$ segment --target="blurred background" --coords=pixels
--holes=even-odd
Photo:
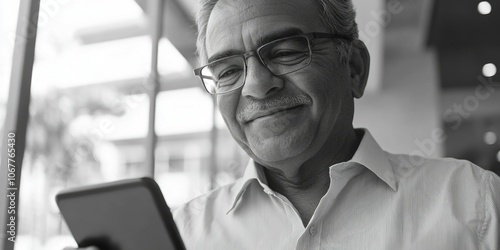
[[[168,204],[175,207],[214,188],[230,183],[243,174],[248,158],[232,139],[215,107],[212,97],[206,93],[191,72],[198,65],[194,56],[196,31],[193,19],[197,9],[197,0],[164,0],[162,15],[155,8],[157,0],[41,0],[40,4],[30,100],[29,114],[20,193],[17,250],[60,249],[64,246],[75,244],[55,204],[55,194],[66,188],[154,174]],[[356,101],[355,126],[368,128],[384,149],[390,152],[429,157],[452,157],[466,159],[499,174],[500,169],[500,77],[497,70],[500,65],[500,2],[473,0],[376,0],[368,1],[355,0],[360,36],[371,52],[371,67],[369,83],[364,97]],[[0,1],[0,127],[5,125],[11,72],[16,72],[13,61],[20,0]],[[157,68],[158,93],[151,96],[151,67]],[[152,27],[161,27],[161,36],[154,40]],[[153,120],[149,115],[152,97],[155,101]],[[155,134],[147,133],[152,122]],[[147,148],[155,144],[154,155]],[[154,50],[154,41],[158,41],[158,52]],[[158,67],[152,59],[158,55]]]

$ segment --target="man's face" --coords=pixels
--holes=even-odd
[[[325,146],[328,139],[336,138],[352,126],[353,102],[349,67],[340,63],[339,56],[331,39],[315,39],[312,45],[312,62],[305,68],[285,75],[275,76],[262,64],[256,56],[252,56],[247,59],[247,73],[245,85],[239,90],[218,96],[217,102],[221,113],[232,135],[244,150],[257,162],[265,166],[281,168],[290,165],[300,165],[317,154]],[[321,22],[316,5],[312,1],[298,0],[220,0],[215,7],[208,23],[206,47],[209,58],[221,54],[242,53],[254,50],[266,42],[296,33],[329,32]]]

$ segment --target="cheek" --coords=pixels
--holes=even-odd
[[[233,118],[235,117],[238,100],[234,95],[219,95],[221,96],[217,96],[217,101],[216,99],[217,106],[221,113],[224,119],[228,119]]]
[[[347,102],[351,95],[351,91],[349,85],[349,79],[347,76],[346,66],[335,63],[331,60],[320,58],[315,58],[308,67],[307,70],[297,72],[290,80],[300,91],[310,96],[313,101],[313,105],[311,111],[312,119],[317,120],[322,123],[333,123],[337,118],[345,113],[346,106]]]
[[[337,95],[343,93],[341,86],[345,84],[341,82],[342,80],[338,75],[334,73],[335,69],[326,66],[320,62],[315,63],[317,64],[311,64],[309,70],[301,72],[294,76],[292,81],[295,82],[294,84],[300,91],[305,93],[310,96],[313,100],[313,106],[320,106],[324,107],[335,100]]]
[[[309,87],[318,97],[322,97],[326,101],[335,103],[351,95],[350,82],[348,75],[349,73],[347,67],[344,65],[334,61],[336,59],[332,59],[328,58],[319,58],[311,63],[312,72],[309,74],[313,77],[314,81],[310,83]]]
[[[217,105],[222,116],[226,124],[230,130],[233,135],[240,137],[239,135],[241,130],[240,126],[236,119],[236,115],[239,102],[240,92],[236,93],[232,93],[231,95],[222,95],[217,97]]]

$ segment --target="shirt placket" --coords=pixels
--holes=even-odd
[[[335,233],[334,231],[328,232],[324,232],[324,226],[328,226],[323,224],[325,216],[334,216],[334,211],[331,211],[336,198],[350,180],[362,170],[358,165],[347,162],[338,165],[335,169],[330,168],[330,185],[328,190],[324,197],[320,201],[317,208],[302,235],[298,240],[296,250],[308,250],[321,249],[323,237],[330,237],[330,235]]]
[[[270,196],[271,199],[275,199],[276,200],[280,203],[282,204],[282,208],[288,221],[290,224],[293,236],[294,235],[299,236],[304,229],[299,213],[289,200],[284,196],[271,190],[268,186],[264,184],[263,187],[263,191]],[[287,250],[289,249],[288,247]]]

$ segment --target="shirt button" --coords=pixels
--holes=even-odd
[[[309,230],[310,235],[314,236],[317,232],[317,230],[315,226],[311,226]]]

